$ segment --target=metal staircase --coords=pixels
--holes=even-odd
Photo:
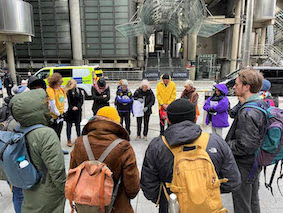
[[[274,27],[274,45],[281,45],[279,44],[283,42],[283,10],[279,11],[276,15]]]

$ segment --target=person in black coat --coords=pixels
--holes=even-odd
[[[134,94],[134,100],[137,100],[144,104],[144,109],[143,107],[144,115],[143,117],[137,117],[137,139],[141,139],[141,133],[142,123],[142,119],[144,119],[144,130],[143,132],[144,140],[147,140],[148,128],[150,117],[150,116],[152,113],[152,106],[153,106],[155,102],[155,98],[154,94],[150,88],[149,81],[147,80],[143,80],[141,83],[141,84],[140,88],[137,89]]]
[[[4,76],[4,80],[3,83],[5,88],[6,88],[8,96],[11,97],[12,95],[12,91],[11,93],[12,88],[14,85],[13,81],[10,74],[7,72],[6,72]]]
[[[164,143],[161,136],[160,136],[153,139],[149,145],[146,151],[143,163],[141,175],[141,187],[146,198],[154,203],[157,203],[160,190],[160,183],[171,183],[173,175],[174,156]],[[164,136],[170,146],[174,147],[186,144],[192,144],[202,133],[200,126],[194,123],[196,115],[195,105],[184,99],[177,99],[169,105],[167,109],[168,119],[171,125],[164,131]],[[221,184],[220,189],[222,193],[227,193],[236,191],[240,188],[241,182],[241,177],[236,162],[228,145],[218,134],[210,134],[206,150],[213,163],[219,179],[227,178],[228,182]],[[162,191],[159,203],[159,213],[168,213],[168,203],[163,190]],[[168,193],[172,193],[167,189]]]
[[[132,109],[133,98],[132,97],[132,93],[128,88],[128,82],[126,79],[122,79],[120,82],[121,85],[117,87],[116,97],[115,100],[115,104],[117,108],[117,110],[121,119],[120,123],[123,127],[123,123],[125,122],[125,127],[129,134],[130,136],[131,132],[130,127],[130,123],[131,121],[130,116]]]
[[[106,82],[104,78],[100,78],[94,85],[91,90],[92,94],[92,99],[94,100],[92,109],[94,117],[96,115],[97,111],[101,108],[105,106],[109,106],[110,94],[110,89]]]
[[[68,143],[66,144],[70,147],[72,146],[71,137],[71,132],[72,124],[74,123],[76,127],[76,131],[78,138],[81,134],[80,123],[81,123],[82,117],[82,109],[83,101],[84,97],[80,89],[76,87],[77,85],[76,81],[73,79],[68,82],[67,87],[71,88],[70,89],[67,93],[68,105],[68,109],[66,113],[65,120],[67,124],[66,130],[67,134]]]

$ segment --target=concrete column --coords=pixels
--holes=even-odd
[[[73,60],[72,63],[74,65],[83,65],[82,54],[82,41],[81,34],[80,15],[80,11],[79,0],[69,0],[70,15],[71,27],[72,47]]]
[[[188,36],[186,36],[188,35],[184,36],[183,41],[183,55],[184,65],[186,66],[188,62]]]
[[[234,72],[236,70],[237,62],[238,50],[239,40],[240,24],[241,6],[241,0],[238,0],[236,7],[235,16],[235,18],[236,24],[234,24],[233,33],[232,46],[231,55],[230,72]]]
[[[263,55],[264,53],[265,44],[266,34],[266,27],[262,27],[261,29],[261,33],[260,46],[260,55]]]
[[[194,66],[192,66],[190,74],[190,80],[195,80],[196,72],[195,66],[196,64],[196,59],[197,43],[197,33],[192,33],[194,34],[190,34],[189,37],[188,41],[189,45],[188,44],[189,48],[190,51],[189,52],[188,58],[190,62],[194,64]]]
[[[144,37],[143,35],[139,35],[137,39],[137,46],[138,44],[137,51],[138,67],[141,68],[145,67],[144,66]]]
[[[254,47],[254,54],[257,55],[258,55],[259,51],[258,50],[259,34],[258,29],[256,29],[255,32]]]
[[[143,69],[144,65],[144,37],[141,33],[141,35],[138,35],[137,40],[137,59],[138,67],[141,69]],[[143,2],[142,0],[138,0],[137,2],[138,6],[137,6],[139,10],[138,12],[138,16],[142,15],[140,14],[141,12],[140,8],[142,7]]]
[[[16,74],[15,63],[14,56],[13,43],[9,41],[6,41],[6,47],[8,63],[8,68],[11,76],[13,80],[13,81],[15,85],[17,81],[16,78]]]
[[[251,40],[253,24],[253,16],[254,4],[254,0],[247,0],[247,8],[246,21],[245,36],[243,48],[244,48],[243,53],[243,67],[245,67],[249,66],[250,59],[251,45]]]

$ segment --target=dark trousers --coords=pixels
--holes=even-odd
[[[11,93],[12,87],[7,87],[6,90],[7,90],[7,94],[8,96],[12,96],[12,91]]]
[[[72,124],[74,123],[71,123],[67,122],[66,132],[67,134],[67,140],[71,140],[71,134]],[[78,122],[79,123],[75,123],[76,130],[77,136],[78,138],[81,134],[80,123]]]
[[[137,117],[137,136],[141,136],[142,120],[144,120],[144,125],[143,136],[147,136],[148,132],[149,121],[150,119],[150,114],[146,115],[143,116],[145,117]]]
[[[166,122],[167,124],[167,129],[169,126],[169,124],[167,123],[168,122],[162,119],[160,119],[160,135],[164,135],[164,133]]]
[[[259,174],[256,174],[254,180],[249,180],[250,168],[245,166],[239,165],[238,163],[239,172],[240,170],[242,182],[241,187],[238,191],[232,193],[234,208],[234,212],[237,213],[260,213],[259,194],[258,196],[259,186]]]
[[[60,141],[61,137],[61,134],[63,126],[63,121],[62,121],[58,123],[56,121],[52,124],[51,128],[53,128],[57,135]]]
[[[130,112],[119,112],[119,115],[121,119],[120,123],[123,127],[123,123],[125,120],[125,128],[128,132],[130,136],[131,133],[130,128]]]

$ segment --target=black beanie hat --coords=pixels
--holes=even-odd
[[[162,77],[162,79],[170,79],[170,78],[169,74],[165,73]]]
[[[102,88],[106,86],[106,82],[104,78],[100,78],[97,82],[97,85]]]
[[[188,120],[194,122],[195,122],[196,114],[196,110],[195,105],[188,100],[186,99],[177,99],[170,104],[167,109],[167,114],[169,121],[173,124],[179,123],[183,121]]]

